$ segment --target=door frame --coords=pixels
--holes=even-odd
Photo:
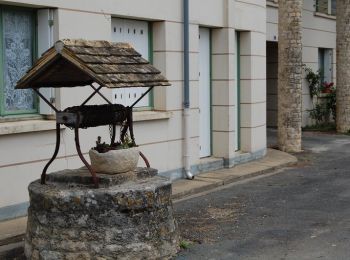
[[[236,88],[237,86],[236,93],[237,97],[236,98],[236,114],[237,118],[236,135],[237,136],[235,142],[238,142],[235,146],[235,151],[240,151],[241,149],[241,105],[240,107],[241,101],[241,74],[240,76],[241,70],[241,44],[240,40],[241,38],[240,31],[236,31],[236,82]]]
[[[209,131],[209,137],[210,141],[209,148],[209,155],[201,157],[201,155],[198,156],[201,158],[206,158],[212,156],[213,152],[213,118],[212,99],[212,31],[210,27],[203,27],[199,26],[198,32],[200,36],[200,32],[199,31],[201,28],[206,29],[209,31],[209,105],[209,117],[210,115],[209,122],[209,126],[210,124]],[[198,90],[199,91],[200,86],[198,83]],[[198,52],[199,54],[200,56],[200,52]],[[200,67],[200,63],[198,63],[199,65]],[[198,97],[199,96],[199,92],[198,93]]]

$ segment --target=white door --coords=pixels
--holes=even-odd
[[[235,151],[241,150],[240,149],[240,34],[238,31],[236,34],[236,56],[235,63],[236,61],[235,80],[235,94],[236,92],[235,99],[234,113],[235,117],[234,119],[235,125]]]
[[[149,60],[149,41],[148,22],[142,21],[132,20],[126,19],[112,18],[112,42],[127,42],[131,44],[146,60]],[[124,106],[128,106],[133,104],[148,88],[123,88],[119,89],[113,89],[113,103],[123,104]],[[138,107],[142,107],[149,106],[149,93],[135,106]]]
[[[200,28],[199,31],[199,114],[199,135],[200,153],[200,157],[207,157],[211,155],[211,120],[210,97],[210,30],[207,28]]]

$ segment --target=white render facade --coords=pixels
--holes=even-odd
[[[190,160],[192,173],[197,174],[204,171],[226,167],[232,167],[236,164],[263,157],[266,152],[266,2],[246,0],[190,0],[190,107],[191,111],[190,140]],[[183,92],[183,7],[182,0],[114,0],[86,1],[19,0],[3,2],[2,6],[17,10],[16,6],[29,10],[34,10],[37,22],[33,41],[37,42],[37,52],[41,53],[59,39],[70,38],[81,38],[91,40],[126,41],[131,42],[140,53],[154,64],[169,80],[172,86],[155,88],[153,92],[134,113],[134,127],[136,141],[140,149],[148,158],[152,167],[157,168],[161,174],[174,179],[184,177]],[[30,182],[39,178],[43,167],[51,157],[55,146],[55,123],[52,112],[44,104],[38,103],[37,112],[25,115],[10,115],[2,114],[0,118],[0,221],[26,214],[28,197],[27,187]],[[48,172],[69,168],[81,167],[82,163],[76,153],[73,130],[62,128],[60,150],[57,158],[50,167]],[[91,94],[91,89],[86,87],[68,88],[42,91],[44,95],[52,100],[59,109],[80,104]],[[89,149],[94,146],[98,134],[106,141],[109,134],[108,127],[99,127],[81,131],[80,138],[83,153],[86,158]],[[142,93],[131,90],[108,90],[104,89],[102,93],[115,102],[127,104]],[[90,103],[102,103],[101,99],[97,98]]]
[[[320,69],[323,75],[323,81],[336,83],[336,19],[334,12],[334,8],[335,0],[316,0],[314,1],[303,1],[302,26],[303,27],[302,36],[303,52],[302,61],[305,66],[312,69],[315,72]],[[267,62],[267,71],[266,75],[267,83],[267,127],[277,127],[277,102],[278,98],[277,87],[278,49],[278,0],[267,1],[267,26],[266,30],[267,50],[266,54]],[[302,126],[311,125],[315,123],[309,116],[308,110],[313,108],[312,102],[309,91],[308,83],[305,79],[302,85]]]

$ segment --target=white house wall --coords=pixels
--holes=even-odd
[[[264,156],[266,149],[266,124],[264,114],[266,103],[265,76],[266,12],[265,5],[259,1],[211,0],[192,0],[190,6],[190,55],[191,161],[193,172],[196,174],[203,170],[213,169],[209,161],[216,161],[216,167],[231,167],[240,162]],[[154,111],[140,111],[133,113],[136,120],[134,125],[136,141],[154,168],[158,169],[160,173],[173,179],[182,177],[183,158],[183,45],[182,0],[74,0],[19,0],[5,2],[11,5],[22,5],[34,8],[54,8],[54,41],[64,38],[81,38],[95,40],[111,40],[111,18],[116,17],[149,21],[152,29],[153,53],[153,63],[170,81],[172,86],[164,88],[154,88]],[[26,132],[21,122],[9,123],[5,127],[0,118],[0,175],[3,179],[0,183],[0,220],[25,214],[28,199],[27,188],[29,182],[39,178],[42,170],[54,151],[55,139],[54,122],[39,120],[44,126],[45,131],[36,131],[36,124],[32,121],[32,131]],[[199,49],[198,34],[200,25],[211,29],[211,66],[212,154],[210,159],[200,159],[199,150],[199,86],[198,67]],[[73,131],[64,127],[61,131],[61,145],[58,157],[49,168],[49,172],[67,168],[76,168],[83,165],[76,153]],[[56,104],[61,109],[78,104],[91,94],[92,90],[80,87],[55,90]],[[106,141],[109,136],[108,127],[100,127],[79,131],[82,150],[86,157],[90,147],[94,146],[98,134]],[[237,68],[236,37],[237,31],[241,31],[241,56],[239,57],[241,69],[241,104],[236,104],[237,83],[236,72]],[[241,151],[235,151],[237,130],[235,125],[236,109],[241,112]],[[103,103],[102,98],[96,97],[90,103]],[[104,89],[102,93],[111,98],[112,91]]]
[[[335,54],[336,40],[336,22],[334,17],[318,15],[315,11],[315,1],[303,1],[303,10],[302,19],[303,33],[302,37],[303,41],[303,64],[311,68],[315,71],[319,70],[318,60],[318,48],[322,48],[333,49],[333,53]],[[277,122],[276,118],[277,114],[277,98],[276,91],[273,89],[278,87],[273,81],[268,80],[267,83],[268,97],[267,95],[268,104],[267,121],[269,126],[273,127],[277,126]],[[278,8],[268,5],[267,10],[267,32],[266,30],[267,41],[278,41]],[[303,120],[302,125],[305,126],[313,123],[310,119],[308,110],[312,108],[312,103],[309,93],[309,89],[306,80],[303,81],[303,99],[302,103],[303,115]],[[335,82],[336,69],[335,68],[335,55],[333,55],[333,82]],[[276,78],[276,75],[269,75],[270,79]],[[272,68],[269,68],[270,71],[276,71]],[[274,63],[270,63],[271,66],[275,66]]]

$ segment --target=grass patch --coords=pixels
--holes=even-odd
[[[180,241],[180,248],[183,249],[189,249],[191,245],[191,242],[185,240],[181,240],[183,241]]]

